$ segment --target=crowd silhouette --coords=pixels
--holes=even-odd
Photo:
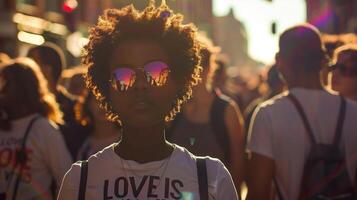
[[[357,198],[357,56],[357,34],[331,35],[323,34],[311,24],[298,24],[285,30],[280,36],[275,62],[254,75],[247,75],[242,71],[234,75],[229,73],[229,59],[222,49],[214,44],[208,36],[193,24],[184,24],[182,15],[174,12],[164,3],[158,6],[152,1],[144,10],[138,10],[132,5],[119,9],[107,9],[99,18],[98,23],[89,30],[89,42],[84,46],[81,66],[67,66],[62,48],[51,42],[29,48],[26,57],[11,58],[4,53],[0,53],[0,200],[31,199],[57,199],[61,200],[82,199],[223,199],[246,199],[250,200],[277,199],[284,200],[337,199],[352,200]]]

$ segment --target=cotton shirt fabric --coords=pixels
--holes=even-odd
[[[34,122],[27,139],[25,149],[28,159],[22,171],[16,199],[27,200],[52,199],[50,188],[53,179],[59,186],[66,171],[70,168],[72,161],[69,153],[65,146],[64,140],[60,132],[56,126],[48,120],[42,117],[40,117]],[[16,177],[13,167],[16,160],[15,157],[15,153],[20,149],[25,132],[30,122],[37,114],[18,119],[11,122],[12,127],[10,131],[4,131],[0,130],[0,193],[6,193],[6,199],[8,200],[12,199],[14,185]]]
[[[129,200],[161,200],[172,199],[199,200],[199,195],[196,162],[196,157],[192,154],[182,147],[175,145],[175,149],[169,157],[163,160],[141,164],[131,160],[124,160],[115,153],[114,149],[115,143],[89,158],[88,169],[88,175],[85,200],[110,200],[122,199]],[[236,191],[231,176],[220,160],[207,157],[206,162],[207,166],[209,199],[221,199],[234,200],[238,199]],[[79,188],[81,165],[76,162],[66,174],[61,187],[58,200],[72,200],[77,199]]]
[[[253,119],[249,129],[249,139],[247,147],[249,151],[259,154],[274,160],[275,164],[275,173],[278,184],[284,199],[294,200],[298,198],[300,190],[300,184],[302,177],[304,167],[304,163],[310,151],[311,144],[301,118],[293,103],[287,97],[288,91],[264,103],[258,107],[253,116]],[[322,90],[313,90],[298,88],[289,90],[300,102],[311,126],[317,143],[328,144],[332,143],[335,133],[340,107],[341,100],[339,96],[331,94]],[[353,183],[355,175],[355,171],[357,167],[357,125],[356,121],[357,113],[357,102],[347,100],[346,105],[346,112],[340,144],[340,148],[345,155],[348,173]]]

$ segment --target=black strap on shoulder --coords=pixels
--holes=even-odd
[[[208,200],[208,184],[207,173],[206,162],[205,158],[196,158],[197,172],[198,182],[199,188],[200,200]]]
[[[88,160],[84,160],[82,161],[81,162],[81,166],[80,183],[78,196],[78,200],[85,200],[86,187],[87,183],[88,167]]]
[[[17,191],[19,186],[20,178],[23,168],[26,163],[27,159],[27,155],[25,149],[28,136],[31,129],[35,121],[41,117],[42,116],[37,116],[33,118],[32,118],[27,127],[22,141],[20,149],[16,155],[16,161],[15,165],[13,169],[15,170],[13,172],[14,174],[17,167],[18,166],[20,167],[19,170],[20,171],[16,174],[16,178],[13,193],[12,199],[15,200],[17,195]]]
[[[290,92],[287,97],[288,97],[295,106],[303,121],[305,128],[306,129],[311,142],[314,144],[317,144],[315,139],[314,136],[312,129],[305,113],[300,103],[295,96],[293,96]]]
[[[340,110],[339,114],[336,128],[335,135],[333,143],[334,146],[338,146],[338,145],[340,141],[343,130],[343,126],[345,117],[346,107],[346,101],[344,97],[340,96],[341,99]]]
[[[228,131],[225,121],[225,112],[226,108],[229,104],[229,99],[226,98],[215,93],[215,97],[211,107],[210,114],[210,123],[214,132],[219,145],[224,149],[225,157],[225,164],[228,164],[230,160],[230,145]]]
[[[283,197],[280,189],[277,181],[275,177],[274,179],[273,179],[277,194],[279,200],[284,200],[284,198]]]

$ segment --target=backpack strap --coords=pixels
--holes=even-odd
[[[197,157],[196,160],[197,170],[197,174],[199,189],[200,200],[208,200],[208,184],[207,173],[206,162],[205,158],[201,157]]]
[[[87,183],[88,169],[88,160],[79,161],[81,162],[81,167],[80,182],[78,196],[78,200],[85,200],[86,187]]]
[[[283,197],[280,189],[276,178],[274,176],[274,179],[273,179],[277,194],[279,200],[284,200],[284,198]]]
[[[289,93],[287,97],[289,98],[296,108],[302,119],[306,130],[310,139],[310,140],[314,145],[317,144],[316,140],[315,140],[313,132],[307,117],[303,109],[301,104],[300,103],[297,98],[290,93]]]
[[[225,112],[226,108],[229,104],[229,99],[227,99],[224,95],[220,95],[215,92],[214,95],[215,95],[214,100],[211,107],[210,114],[210,123],[212,127],[214,133],[219,145],[221,146],[224,151],[225,160],[225,164],[229,164],[230,158],[230,142],[228,134],[228,130],[226,126],[225,119]]]
[[[28,158],[25,150],[27,140],[29,133],[33,126],[33,125],[37,119],[38,119],[42,116],[37,116],[33,118],[32,118],[27,127],[22,141],[20,149],[16,155],[16,162],[14,168],[14,172],[19,164],[19,171],[16,176],[15,182],[12,199],[15,200],[17,195],[17,191],[19,186],[20,180],[20,176],[22,172],[24,165],[25,165]]]
[[[346,99],[344,97],[340,96],[341,100],[339,116],[338,115],[338,120],[336,128],[335,135],[333,143],[334,146],[338,146],[338,145],[340,141],[343,130],[343,126],[345,117],[346,107]]]

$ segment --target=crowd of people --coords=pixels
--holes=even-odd
[[[156,7],[152,1],[144,10],[138,10],[132,5],[119,9],[108,9],[100,16],[97,24],[89,30],[89,42],[85,46],[81,65],[69,68],[66,64],[63,52],[58,46],[50,42],[30,48],[26,57],[12,58],[0,52],[0,200],[31,199],[57,199],[61,200],[88,199],[202,199],[245,199],[253,200],[270,199],[291,200],[332,199],[351,200],[357,198],[357,97],[357,40],[332,39],[322,35],[316,28],[309,24],[299,24],[284,31],[280,36],[275,63],[267,67],[256,78],[258,84],[248,89],[246,80],[240,80],[242,90],[233,94],[227,82],[235,82],[227,72],[228,64],[221,48],[213,44],[209,37],[192,24],[184,24],[182,15],[174,13],[165,3]],[[353,33],[349,38],[357,38]]]

